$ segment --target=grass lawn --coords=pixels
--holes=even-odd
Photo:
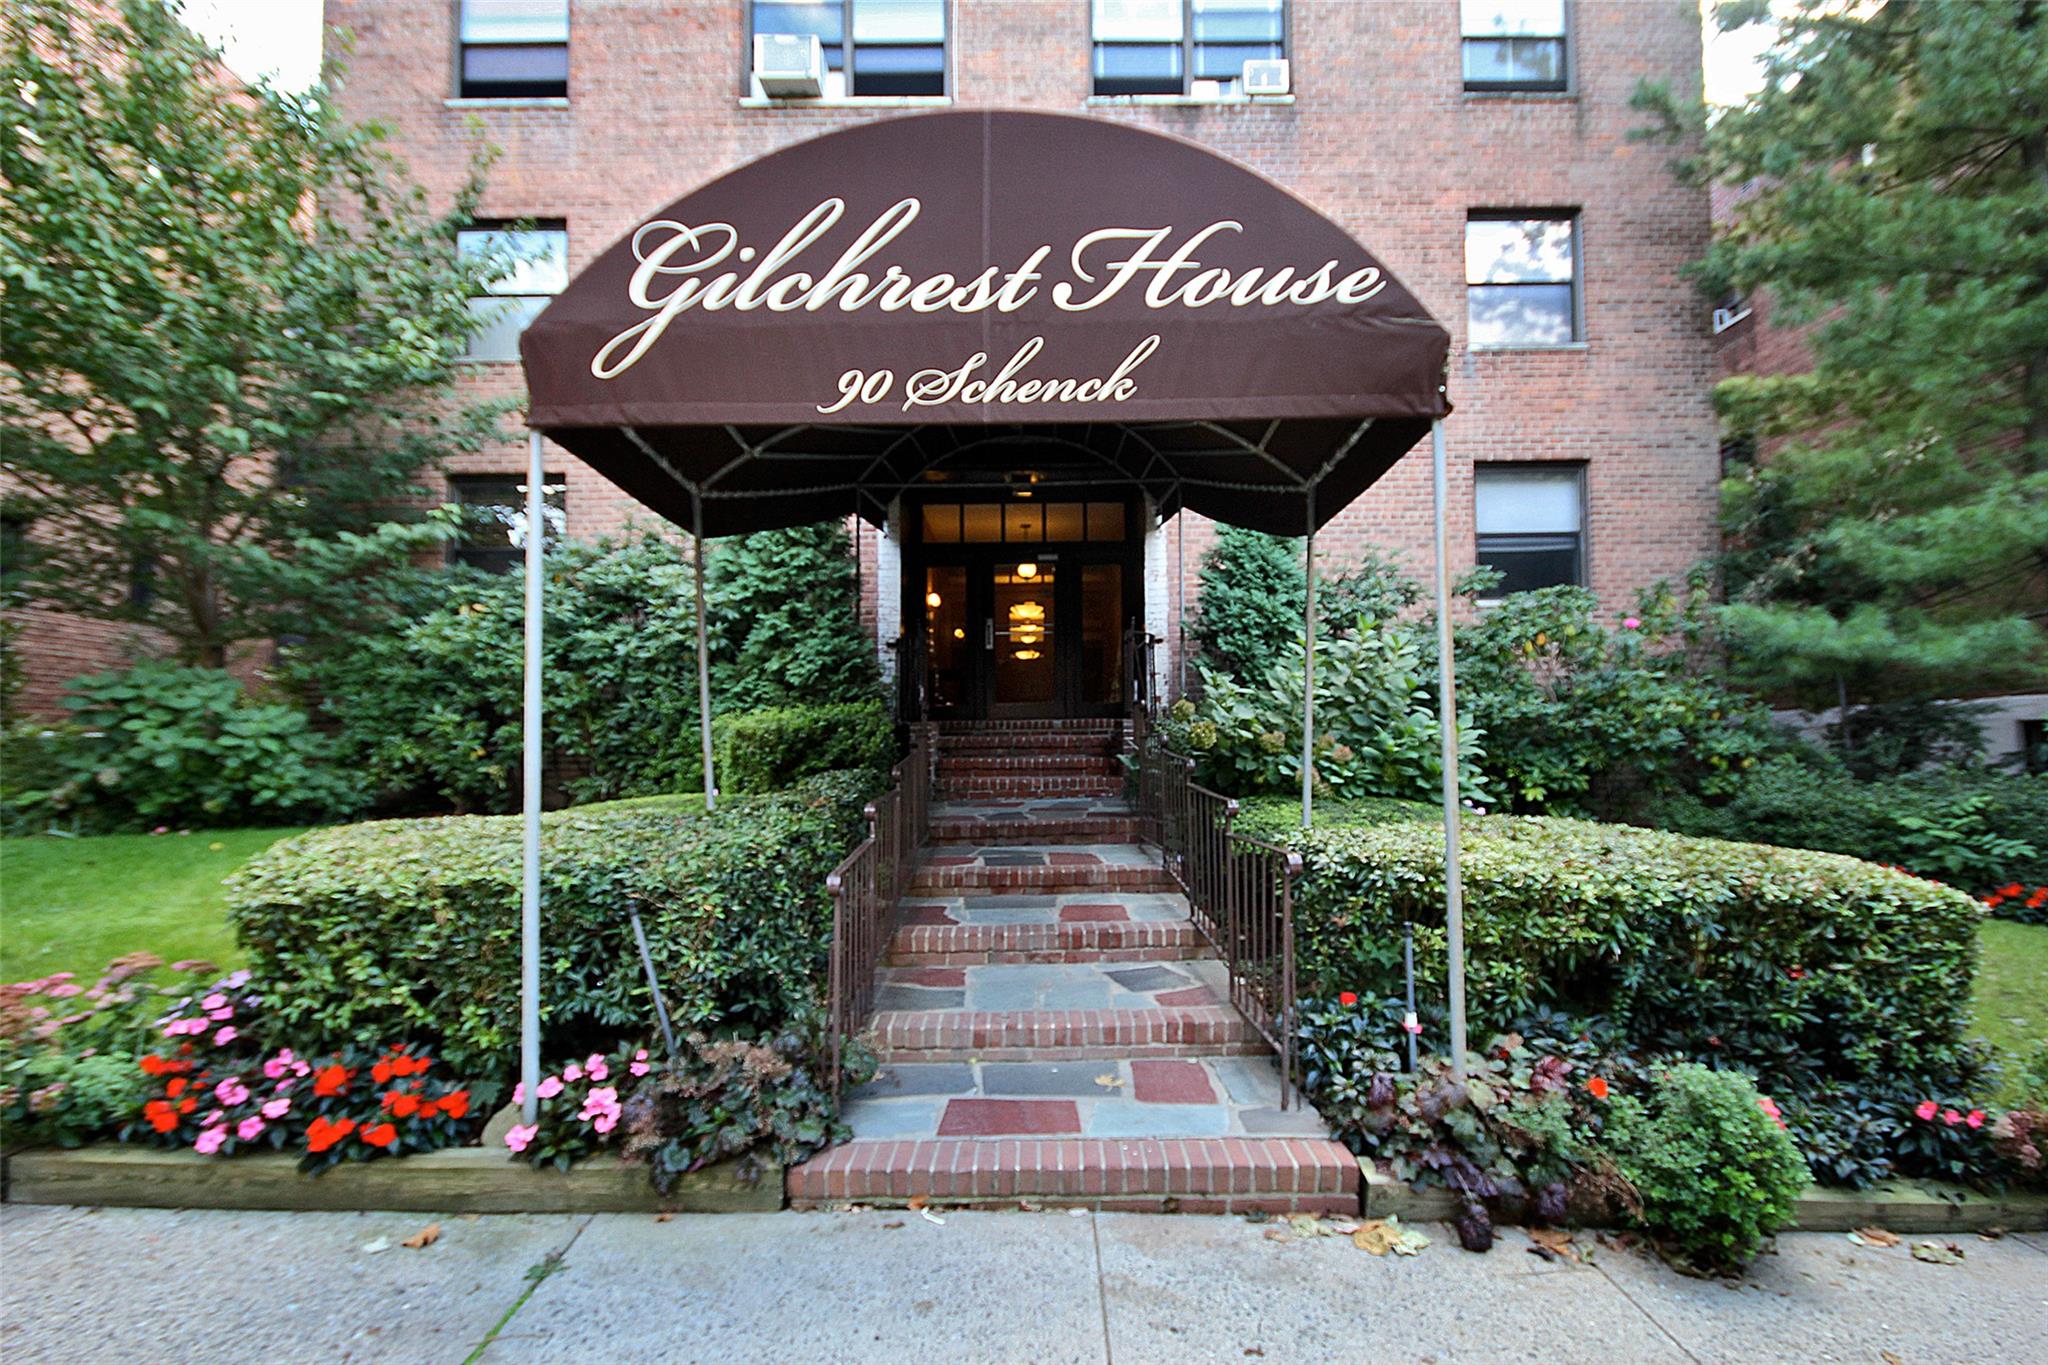
[[[188,835],[118,835],[71,839],[46,836],[0,840],[0,980],[16,981],[67,969],[89,979],[114,956],[145,949],[166,960],[205,958],[227,967],[240,959],[225,921],[221,881],[250,857],[298,828],[196,831]]]
[[[2048,927],[1989,919],[1980,930],[1982,955],[1973,995],[1973,1011],[1976,1030],[2009,1058],[2022,1056],[2048,1041]]]

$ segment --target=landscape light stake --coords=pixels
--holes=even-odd
[[[1412,922],[1403,924],[1406,1009],[1403,1025],[1407,1038],[1407,1070],[1411,1075],[1418,1070],[1418,1050],[1419,1020],[1416,1007],[1413,930]]]
[[[1447,457],[1440,418],[1431,427],[1433,467],[1435,575],[1439,660],[1440,723],[1445,859],[1445,878],[1451,1061],[1454,1074],[1462,1080],[1465,1070],[1466,1020],[1462,886],[1460,864],[1460,804],[1458,742],[1446,521],[1447,491]]]
[[[677,1056],[676,1042],[641,919],[637,908],[629,912],[638,950],[650,988],[658,1020],[670,1059]]]
[[[542,759],[542,715],[543,551],[545,511],[541,433],[535,430],[529,432],[524,556],[525,574],[523,739],[523,834],[521,912],[521,1045],[522,1121],[529,1126],[536,1122],[540,1073],[539,1004],[540,913],[540,835]]]

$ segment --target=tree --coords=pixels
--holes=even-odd
[[[711,542],[706,557],[707,608],[715,713],[782,705],[850,701],[879,694],[879,671],[869,638],[857,620],[858,579],[851,540],[844,523],[834,521]]]
[[[1299,541],[1228,525],[1219,525],[1216,540],[1202,562],[1202,594],[1190,629],[1204,654],[1215,667],[1242,681],[1258,677],[1279,660],[1288,645],[1301,635],[1307,585]]]
[[[0,176],[0,276],[9,309],[0,355],[0,424],[10,517],[28,520],[40,552],[23,588],[44,606],[160,629],[183,661],[218,666],[235,640],[340,627],[357,597],[349,580],[407,555],[439,527],[399,528],[422,468],[487,436],[497,410],[451,402],[455,360],[475,325],[467,303],[511,264],[490,255],[462,259],[453,240],[478,194],[482,157],[448,213],[436,216],[370,130],[344,125],[319,91],[303,97],[233,84],[214,53],[159,0],[13,0],[0,23]]]
[[[1729,630],[1737,663],[1757,686],[1844,710],[2040,679],[2048,647],[2048,5],[2039,0],[1894,0],[1869,7],[1800,0],[1766,58],[1763,92],[1713,121],[1685,172],[1742,188],[1699,275],[1709,292],[1768,293],[1775,323],[1810,328],[1811,373],[1732,377],[1716,393],[1730,432],[1763,452],[1737,465],[1724,485]],[[1637,102],[1663,114],[1666,132],[1684,132],[1700,119],[1664,90],[1644,88]],[[1768,17],[1762,0],[1719,8],[1724,29]]]

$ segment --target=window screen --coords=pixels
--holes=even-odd
[[[1461,11],[1463,74],[1465,89],[1478,91],[1564,91],[1568,84],[1565,0],[1462,0]]]
[[[459,11],[460,64],[459,93],[465,97],[561,97],[567,94],[568,62],[568,0],[461,0]]]
[[[1491,595],[1496,596],[1543,587],[1584,583],[1583,468],[1574,465],[1555,468],[1477,466],[1474,483],[1478,562],[1503,574],[1503,582]]]

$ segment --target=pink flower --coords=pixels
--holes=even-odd
[[[608,1078],[609,1073],[605,1058],[600,1054],[592,1054],[584,1064],[585,1075],[592,1081],[602,1081]]]
[[[151,834],[159,836],[164,835],[169,833],[169,826],[159,826],[152,829]]]
[[[227,1006],[229,1000],[225,994],[216,992],[204,998],[200,1003],[201,1009],[209,1011],[216,1010]]]
[[[1639,618],[1631,616],[1623,619],[1622,624],[1624,629],[1633,630],[1640,628],[1641,622]]]
[[[232,1007],[224,1006],[207,1012],[207,1017],[214,1022],[222,1022],[232,1018],[234,1013]]]
[[[1962,1122],[1964,1116],[1954,1109],[1944,1109],[1941,1116],[1945,1124],[1952,1127]]]
[[[1930,1121],[1935,1117],[1939,1107],[1933,1100],[1925,1100],[1915,1108],[1915,1112],[1918,1118],[1925,1121]]]
[[[73,983],[66,982],[53,985],[44,993],[53,998],[67,998],[83,994],[83,988]]]
[[[1967,1116],[1965,1121],[1970,1128],[1977,1129],[1982,1127],[1986,1117],[1983,1110],[1971,1110]]]
[[[248,983],[251,979],[251,973],[246,969],[240,969],[221,980],[219,984],[225,990],[235,990]]]
[[[539,1082],[536,1091],[537,1097],[541,1099],[549,1099],[560,1093],[564,1087],[562,1078],[550,1075]]]
[[[525,1096],[525,1087],[523,1081],[515,1084],[512,1094],[512,1102],[516,1104],[524,1102]]]
[[[595,1131],[600,1134],[608,1134],[614,1126],[617,1120],[617,1116],[608,1112],[596,1116],[592,1125]]]
[[[162,1030],[164,1037],[177,1037],[183,1035],[195,1035],[205,1031],[208,1023],[202,1018],[172,1020]]]
[[[611,1087],[598,1087],[592,1089],[587,1096],[583,1107],[578,1116],[579,1120],[590,1121],[601,1115],[608,1114],[616,1117],[621,1107],[618,1100],[616,1089]]]
[[[582,1069],[577,1063],[572,1063],[562,1072],[561,1079],[566,1082],[573,1083],[582,1079],[584,1074]]]
[[[537,1135],[538,1125],[516,1125],[509,1129],[505,1136],[505,1143],[515,1153],[522,1153]]]
[[[242,1141],[251,1141],[262,1133],[267,1126],[261,1117],[251,1116],[241,1120],[236,1129],[236,1136]]]
[[[200,1155],[211,1155],[216,1154],[227,1138],[227,1130],[224,1125],[205,1129],[194,1141],[194,1148]]]
[[[246,1102],[250,1097],[250,1093],[242,1082],[237,1077],[229,1077],[218,1083],[214,1090],[215,1098],[225,1106],[235,1106]]]
[[[290,1111],[291,1103],[288,1098],[278,1098],[267,1102],[260,1108],[263,1118],[274,1121],[282,1118]]]
[[[283,1049],[273,1058],[265,1062],[262,1069],[266,1078],[277,1080],[285,1076],[294,1059],[294,1055],[290,1049]]]
[[[1769,1117],[1781,1129],[1786,1127],[1779,1106],[1769,1097],[1760,1096],[1757,1102],[1759,1109]]]
[[[638,1049],[627,1069],[632,1076],[638,1077],[646,1075],[651,1068],[648,1060],[649,1054],[647,1048]]]
[[[213,1041],[216,1046],[225,1046],[233,1041],[239,1036],[237,1030],[231,1026],[224,1026],[215,1032]]]

